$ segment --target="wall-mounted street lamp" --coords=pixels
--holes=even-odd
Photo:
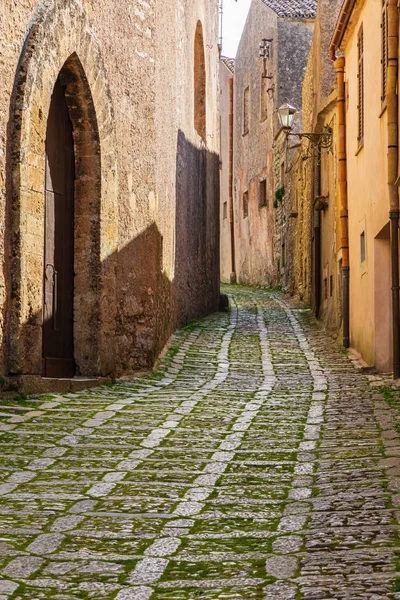
[[[285,102],[277,111],[280,124],[282,128],[288,129],[292,129],[296,115],[298,111],[295,107],[289,104],[289,102]]]
[[[298,110],[287,101],[277,110],[277,112],[281,128],[285,130],[287,137],[292,136],[299,137],[300,141],[304,138],[309,140],[313,148],[315,147],[327,149],[329,151],[333,152],[333,133],[331,127],[325,127],[323,132],[319,133],[296,132],[292,131],[294,123]]]

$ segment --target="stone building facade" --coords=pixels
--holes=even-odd
[[[335,24],[341,5],[341,0],[319,0],[314,30],[314,35],[308,59],[303,86],[302,113],[302,131],[319,134],[325,131],[332,133],[332,146],[324,147],[323,139],[320,146],[316,138],[314,146],[307,137],[303,139],[300,147],[292,158],[293,165],[292,184],[294,188],[294,225],[292,233],[294,250],[293,261],[293,292],[312,307],[315,313],[328,328],[334,332],[339,331],[342,323],[341,296],[342,292],[340,242],[340,214],[337,141],[338,137],[336,72],[329,55],[329,47]],[[325,145],[330,142],[326,138]]]
[[[311,43],[315,13],[315,2],[311,0],[284,1],[280,0],[253,0],[235,61],[234,91],[234,206],[236,273],[238,282],[260,285],[273,285],[282,281],[288,271],[284,257],[277,254],[277,248],[285,252],[285,239],[287,227],[286,215],[276,210],[275,193],[278,184],[275,165],[281,156],[280,148],[276,153],[275,137],[278,129],[275,109],[287,98],[301,108],[301,89],[308,52]],[[265,62],[260,56],[259,42],[268,46]],[[278,164],[279,177],[284,165]]]
[[[44,317],[44,285],[54,286],[52,299],[48,304],[52,333],[65,329],[72,340],[74,373],[83,376],[117,376],[151,366],[175,327],[216,309],[219,297],[219,233],[218,12],[218,0],[137,1],[91,0],[21,0],[3,5],[0,20],[0,79],[3,87],[0,102],[0,341],[1,345],[0,376],[30,389],[41,386],[45,346]],[[73,175],[67,186],[73,197],[70,234],[66,235],[65,220],[58,215],[60,191],[54,187],[60,165],[50,163],[50,138],[62,138],[48,130],[57,88],[61,92],[61,110],[66,110],[65,127],[72,131]],[[71,251],[72,284],[60,283],[63,275],[45,255],[45,242],[60,262]],[[71,324],[63,318],[71,295]]]

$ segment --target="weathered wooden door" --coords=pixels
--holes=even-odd
[[[63,87],[58,79],[55,85],[52,97],[47,126],[45,180],[45,222],[44,289],[43,342],[43,376],[52,377],[73,377],[74,371],[73,325],[74,247],[74,155],[72,129]]]

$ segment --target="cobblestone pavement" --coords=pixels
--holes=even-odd
[[[178,332],[157,373],[94,390],[50,398],[36,397],[2,404],[0,430],[1,483],[0,488],[0,599],[111,599],[115,600],[254,599],[290,600],[400,598],[398,522],[400,518],[400,439],[395,394],[377,378],[361,375],[336,343],[312,323],[308,312],[277,293],[238,287],[226,289],[231,293],[231,313],[213,315]]]

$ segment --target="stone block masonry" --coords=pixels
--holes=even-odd
[[[20,415],[35,413],[31,419],[13,422],[14,405],[0,407],[0,469],[3,475],[0,490],[1,537],[0,552],[0,596],[10,600],[25,600],[29,598],[131,600],[203,597],[285,600],[301,598],[397,598],[398,497],[400,440],[396,427],[400,414],[396,389],[382,388],[383,380],[358,373],[338,345],[309,319],[309,311],[281,294],[258,289],[227,287],[232,309],[230,313],[215,314],[177,332],[158,372],[99,389],[61,396],[29,398]]]
[[[218,82],[218,2],[203,0],[189,5],[182,0],[171,2],[60,0],[21,0],[4,7],[0,24],[0,75],[3,90],[0,107],[0,377],[34,383],[34,377],[41,378],[43,351],[42,339],[45,218],[44,193],[47,116],[55,83],[60,73],[73,131],[75,166],[74,197],[74,285],[73,318],[74,359],[76,375],[114,377],[152,366],[175,327],[217,309],[219,297],[218,206],[219,161],[219,134],[217,110]],[[206,114],[202,137],[196,132],[194,116],[195,34],[200,22],[204,51],[202,100]]]

